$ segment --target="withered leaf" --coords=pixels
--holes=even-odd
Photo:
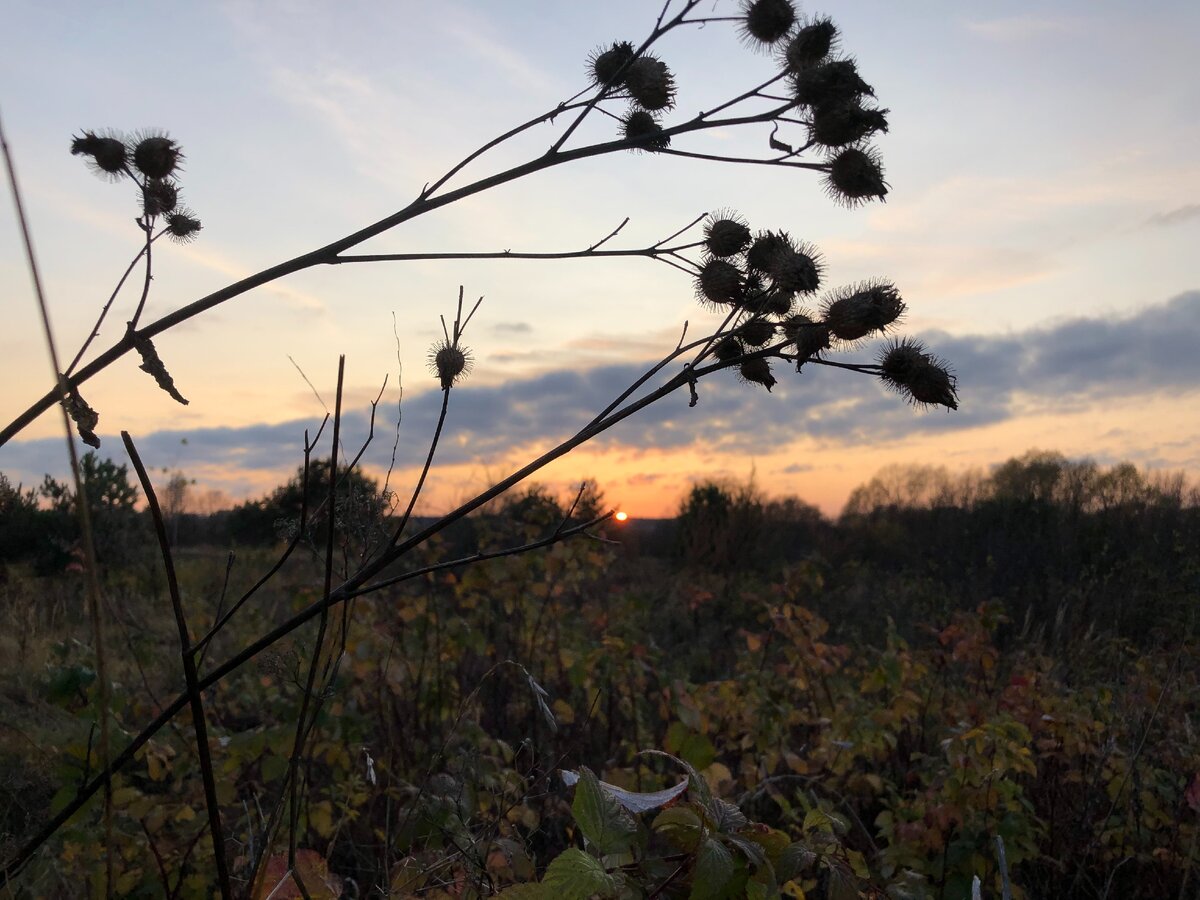
[[[80,437],[86,445],[99,449],[101,445],[100,439],[94,431],[99,419],[98,413],[88,405],[74,385],[65,382],[67,393],[64,406],[69,416],[76,425]]]
[[[139,368],[153,376],[160,388],[181,404],[188,405],[189,401],[182,396],[176,388],[172,377],[167,371],[157,352],[149,338],[136,338],[135,347],[142,359],[142,364]]]

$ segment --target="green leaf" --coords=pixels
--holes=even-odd
[[[584,835],[599,853],[606,855],[627,850],[637,832],[637,824],[626,810],[612,797],[601,788],[599,780],[590,769],[581,766],[572,807],[572,812]]]
[[[686,852],[692,852],[699,843],[702,833],[702,819],[692,808],[677,806],[665,810],[656,817],[652,826],[653,830],[660,833],[676,847]]]
[[[586,900],[593,895],[612,896],[617,888],[616,882],[604,869],[599,861],[577,848],[569,848],[553,860],[548,867],[541,885],[546,893],[538,897],[554,896],[554,900]]]
[[[497,895],[498,900],[549,900],[549,892],[543,885],[535,883],[523,883],[509,886]]]
[[[720,841],[710,837],[705,840],[698,851],[693,876],[690,900],[716,900],[722,896],[725,888],[734,875],[735,866],[732,854]]]
[[[801,842],[796,842],[789,845],[779,856],[775,864],[777,880],[782,884],[791,880],[810,869],[817,859],[817,854]]]

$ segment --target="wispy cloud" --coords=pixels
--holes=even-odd
[[[935,332],[922,336],[940,354],[953,362],[963,397],[958,413],[913,410],[870,378],[810,365],[799,375],[779,370],[780,383],[771,395],[721,375],[700,382],[698,407],[689,409],[685,390],[669,397],[614,427],[596,440],[598,448],[665,451],[698,450],[754,456],[805,435],[836,446],[867,445],[900,440],[907,436],[962,431],[1008,421],[1035,409],[1089,408],[1112,399],[1200,391],[1200,291],[1192,291],[1123,318],[1078,318],[1012,335],[953,336]],[[442,464],[483,464],[542,449],[576,432],[642,373],[646,364],[629,362],[583,370],[561,369],[499,385],[465,385],[455,390],[438,459]],[[315,422],[297,421],[243,427],[158,431],[138,441],[145,457],[171,459],[185,471],[199,465],[258,473],[287,472],[301,457],[303,432]],[[440,392],[428,391],[405,399],[398,468],[419,466],[440,407]],[[0,449],[0,468],[27,484],[40,479],[46,459],[55,458],[59,443],[48,439],[13,443]],[[349,412],[342,427],[348,449],[368,433],[366,412]],[[366,461],[384,468],[390,460],[392,440],[379,440],[369,450]],[[786,468],[787,475],[805,471],[801,463]]]
[[[1200,204],[1187,204],[1170,210],[1154,214],[1148,218],[1147,224],[1154,226],[1172,226],[1200,218]]]

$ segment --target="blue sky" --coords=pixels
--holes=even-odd
[[[626,154],[581,162],[480,195],[371,241],[364,251],[580,249],[631,217],[615,246],[649,245],[709,209],[736,208],[756,227],[784,228],[822,248],[831,285],[879,275],[893,278],[910,305],[905,332],[919,335],[954,364],[964,400],[959,414],[915,411],[862,377],[822,371],[792,379],[769,396],[714,379],[693,411],[676,402],[625,424],[590,452],[545,474],[554,486],[597,473],[614,497],[649,514],[663,512],[694,479],[753,476],[769,492],[794,492],[834,510],[853,486],[887,463],[939,461],[953,467],[982,466],[1034,446],[1200,473],[1196,346],[1200,283],[1195,247],[1200,236],[1200,94],[1190,42],[1200,30],[1194,3],[1025,4],[848,2],[824,8],[841,26],[844,44],[891,113],[892,131],[879,141],[892,189],[888,203],[849,211],[833,205],[809,173]],[[130,185],[104,184],[66,151],[80,128],[166,128],[185,147],[184,198],[206,224],[199,241],[157,253],[151,317],[390,213],[476,145],[581,89],[587,52],[607,40],[643,37],[658,7],[648,3],[313,3],[297,1],[176,5],[13,4],[0,71],[0,114],[16,154],[62,352],[76,348],[138,243]],[[337,354],[348,355],[348,400],[357,418],[388,375],[381,417],[395,419],[397,375],[404,389],[398,480],[421,454],[436,387],[423,362],[459,290],[486,298],[468,334],[478,365],[452,406],[443,465],[431,484],[430,504],[447,504],[565,435],[635,373],[673,347],[683,322],[704,326],[686,275],[644,260],[430,263],[315,269],[237,299],[158,339],[159,350],[191,405],[178,407],[129,361],[90,381],[83,393],[100,412],[105,448],[120,458],[117,430],[130,429],[153,465],[178,467],[233,496],[258,493],[296,467],[299,436],[324,413],[292,359],[331,405]],[[45,389],[50,377],[11,215],[0,219],[0,281],[8,326],[0,335],[0,417],[6,421]],[[715,24],[669,37],[660,50],[681,84],[675,122],[766,77],[772,61],[745,48],[730,28]],[[60,467],[56,417],[46,416],[0,453],[0,470],[28,483]],[[541,153],[557,133],[547,126],[469,170],[483,174]],[[699,135],[693,149],[759,155],[767,130]],[[122,294],[100,347],[114,340],[136,297]],[[394,422],[384,423],[379,463],[390,459]],[[584,136],[603,140],[612,125],[600,120]],[[870,360],[870,346],[846,358]]]

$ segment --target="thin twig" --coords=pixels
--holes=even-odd
[[[192,717],[213,845],[218,885],[223,900],[232,900],[233,894],[230,882],[214,774],[208,741],[207,724],[189,635],[164,519],[152,484],[130,434],[122,430],[121,436],[146,498],[148,508],[154,525],[179,638],[180,650]]]
[[[15,169],[15,164],[0,120],[0,148],[3,152],[7,174],[49,355],[56,383],[55,389],[50,393],[51,401],[60,404],[70,466],[75,486],[75,504],[80,525],[84,556],[89,614],[96,657],[100,729],[100,758],[104,791],[103,823],[105,846],[105,897],[112,898],[114,889],[116,852],[113,826],[110,745],[110,698],[97,561],[90,515],[90,499],[82,479],[67,408],[68,383],[61,371],[47,304]]]

